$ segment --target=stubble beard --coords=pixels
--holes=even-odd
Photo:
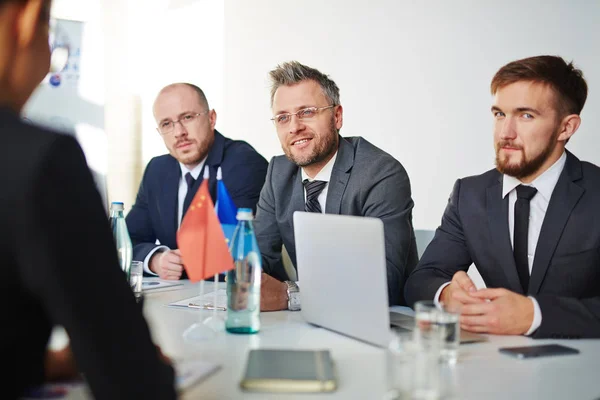
[[[312,153],[302,158],[293,155],[291,149],[292,146],[283,149],[286,156],[293,163],[300,167],[305,167],[323,161],[336,151],[339,144],[338,141],[338,133],[335,124],[334,118],[332,116],[328,131],[325,136],[321,135],[322,141],[314,147]],[[315,140],[313,135],[313,140]]]

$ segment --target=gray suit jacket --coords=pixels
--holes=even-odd
[[[537,298],[542,314],[542,324],[533,336],[539,338],[553,337],[557,338],[600,337],[600,168],[592,164],[580,161],[567,151],[567,161],[554,190],[540,232],[527,294]],[[461,270],[466,271],[470,264],[474,263],[488,287],[509,289],[514,292],[524,294],[519,281],[509,234],[508,217],[508,197],[502,198],[502,175],[495,169],[481,175],[457,180],[455,184],[440,226],[406,285],[405,294],[409,304],[422,299],[432,299],[440,286],[451,279],[455,272]]]
[[[387,268],[388,295],[390,304],[405,304],[403,296],[403,288],[405,280],[417,263],[417,253],[412,221],[413,204],[409,178],[403,166],[390,155],[359,137],[340,138],[340,144],[328,188],[325,213],[333,214],[378,217],[384,222]],[[293,211],[303,211],[305,202],[300,168],[283,156],[277,156],[272,159],[269,165],[265,184],[261,192],[254,224],[259,247],[263,256],[263,270],[281,281],[289,279],[281,261],[282,244],[284,244],[294,265],[296,265],[296,256],[293,225]],[[369,273],[366,269],[365,276]]]

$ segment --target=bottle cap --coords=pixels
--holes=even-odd
[[[241,221],[242,220],[249,221],[253,220],[253,216],[252,209],[248,208],[239,208],[237,212],[236,218]]]

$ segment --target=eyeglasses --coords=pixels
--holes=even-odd
[[[157,126],[157,131],[162,135],[170,134],[174,129],[176,123],[179,122],[184,128],[192,124],[201,116],[206,114],[210,111],[209,110],[199,113],[190,113],[183,115],[180,119],[172,121],[168,120],[162,121],[158,127]]]
[[[303,120],[309,120],[315,117],[319,111],[332,108],[337,105],[329,105],[331,106],[319,107],[310,107],[299,110],[294,113],[284,113],[276,115],[271,119],[277,127],[283,127],[287,125],[291,122],[292,116],[296,115],[298,119]]]

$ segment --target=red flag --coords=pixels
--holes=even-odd
[[[204,179],[185,215],[177,234],[177,241],[184,267],[190,280],[194,282],[202,280],[222,272],[233,269],[233,260],[228,249],[223,231],[208,190],[208,179]]]

